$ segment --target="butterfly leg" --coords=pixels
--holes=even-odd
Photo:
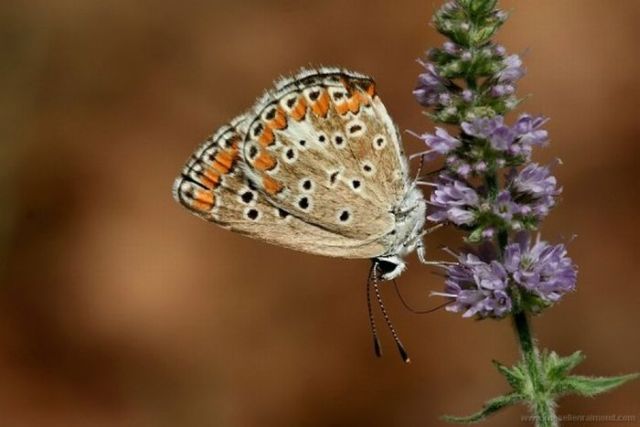
[[[429,265],[434,265],[441,266],[442,262],[429,261],[426,257],[426,248],[424,244],[423,237],[437,230],[442,227],[442,224],[438,224],[434,226],[426,229],[421,235],[418,243],[416,248],[416,252],[419,260],[422,264]]]

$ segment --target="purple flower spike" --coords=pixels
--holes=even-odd
[[[475,211],[480,201],[479,197],[475,190],[461,181],[448,177],[443,177],[438,184],[436,189],[432,192],[430,200],[431,205],[435,207],[435,211],[427,217],[430,221],[439,222],[450,221],[458,225],[472,224],[475,220]]]
[[[505,268],[511,275],[515,283],[527,291],[539,297],[546,303],[555,303],[566,293],[575,290],[577,275],[577,269],[568,256],[564,245],[560,244],[553,246],[538,239],[534,245],[530,246],[528,235],[522,233],[519,237],[518,242],[510,244],[505,248],[504,261]]]

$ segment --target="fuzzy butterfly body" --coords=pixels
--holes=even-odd
[[[317,70],[303,70],[292,78],[281,80],[248,111],[221,128],[195,151],[174,184],[174,197],[182,204],[200,217],[237,232],[274,244],[309,253],[348,258],[371,258],[378,266],[383,279],[395,278],[406,267],[402,258],[417,248],[421,249],[426,207],[422,194],[408,178],[408,168],[397,130],[376,92],[374,80],[364,75],[334,68],[322,68]]]

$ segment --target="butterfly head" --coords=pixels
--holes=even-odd
[[[395,228],[391,231],[390,236],[393,240],[390,246],[391,250],[387,253],[377,257],[373,260],[378,271],[378,277],[384,280],[391,280],[399,276],[406,268],[406,263],[404,257],[413,252],[420,243],[423,233],[423,228],[426,216],[426,204],[422,194],[419,189],[413,187],[407,193],[406,197],[394,213],[396,220]]]
[[[406,262],[400,256],[396,255],[390,255],[388,256],[382,256],[374,259],[373,261],[376,269],[377,277],[383,280],[392,280],[399,276],[406,268]]]

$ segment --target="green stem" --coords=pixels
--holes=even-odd
[[[553,399],[546,390],[544,377],[542,377],[540,364],[539,353],[533,340],[526,312],[519,310],[514,313],[513,318],[514,324],[518,337],[523,359],[524,359],[531,387],[530,396],[532,411],[534,413],[537,427],[555,427],[559,426],[555,412],[555,404]]]

